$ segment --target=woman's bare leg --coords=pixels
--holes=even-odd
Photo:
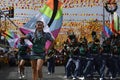
[[[40,79],[41,80],[43,78],[42,69],[44,61],[43,59],[38,59],[37,62],[37,70],[38,76]]]
[[[31,60],[32,73],[32,80],[37,80],[37,67],[36,69],[37,64],[37,60]]]
[[[19,64],[19,66],[20,74],[24,74],[24,68],[25,60],[21,60]]]

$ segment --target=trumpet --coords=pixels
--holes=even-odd
[[[46,60],[50,59],[51,57],[55,56],[55,51],[53,50],[49,50],[47,55],[45,57]]]

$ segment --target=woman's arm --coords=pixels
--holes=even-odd
[[[19,37],[22,39],[27,39],[27,36],[21,36],[23,37]]]

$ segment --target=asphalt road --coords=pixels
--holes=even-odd
[[[17,66],[13,66],[11,67],[7,65],[3,66],[2,64],[2,68],[0,70],[0,80],[19,80],[18,76],[19,78],[19,75],[17,71]],[[43,68],[43,73],[44,79],[42,80],[73,80],[71,79],[65,79],[64,76],[64,67],[62,66],[56,66],[55,71],[55,73],[51,75],[48,75],[47,72],[47,68],[45,65]],[[32,80],[31,67],[30,66],[26,66],[25,69],[25,75],[26,75],[24,79],[21,80]],[[92,79],[94,78],[90,79],[91,78],[85,80],[100,80],[98,79]],[[109,78],[105,80],[111,80]],[[120,80],[120,78],[116,79],[119,80]]]
[[[0,70],[0,80],[19,80],[19,73],[16,71],[18,70],[17,66],[11,66],[13,67],[7,66],[2,66],[2,68]],[[64,78],[64,67],[62,66],[56,66],[55,71],[55,73],[51,75],[48,75],[47,72],[47,68],[45,65],[43,68],[43,72],[44,80],[67,80],[65,79]],[[21,80],[32,80],[32,76],[31,71],[32,73],[31,68],[30,66],[26,66],[25,69],[25,78]]]

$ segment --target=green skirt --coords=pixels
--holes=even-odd
[[[44,60],[45,58],[45,52],[39,53],[31,52],[30,58],[31,60],[42,59]]]
[[[44,60],[45,58],[45,56],[33,55],[31,55],[30,58],[31,60],[42,59]]]

